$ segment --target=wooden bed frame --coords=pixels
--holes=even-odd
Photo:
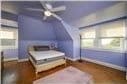
[[[48,70],[56,67],[57,66],[65,64],[66,66],[66,58],[62,59],[60,59],[46,63],[42,64],[36,64],[32,58],[31,57],[31,56],[29,56],[29,58],[30,62],[31,62],[35,69],[35,73],[38,74],[40,72]],[[30,51],[35,51],[34,46],[29,46],[28,49],[28,51],[29,55],[31,55],[29,52]],[[49,49],[50,50],[49,46],[45,47],[47,46],[41,46],[42,50],[46,50]],[[36,47],[37,47],[37,46],[36,45]]]

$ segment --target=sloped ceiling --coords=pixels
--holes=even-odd
[[[97,11],[101,10],[117,3],[120,3],[117,1],[67,1],[61,2],[59,1],[54,4],[57,6],[62,5],[62,4],[66,5],[67,8],[66,11],[65,11],[61,14],[60,15],[65,21],[70,22],[78,19],[83,16],[86,16]]]
[[[33,8],[42,8],[41,4],[39,3],[41,2],[35,1],[3,1],[1,5],[2,9],[2,18],[6,18],[4,17],[9,18],[12,16],[17,16],[16,15],[18,16],[19,14],[23,14],[28,16],[35,17],[38,19],[41,17],[42,19],[42,16],[43,18],[42,13],[38,12],[33,12],[25,10],[25,8],[30,8],[28,7]],[[15,18],[17,17],[13,17]]]
[[[65,5],[67,7],[65,11],[58,13],[57,14],[59,15],[67,21],[72,21],[77,19],[82,16],[87,15],[91,13],[102,9],[110,6],[119,2],[115,1],[117,2],[111,1],[105,1],[107,2],[103,1],[99,2],[100,1],[50,1],[49,4],[50,2],[53,6],[54,7],[61,5]],[[5,12],[9,12],[13,14],[22,14],[33,17],[34,18],[42,20],[43,16],[43,13],[39,12],[34,12],[26,10],[24,9],[27,8],[42,8],[41,3],[38,1],[2,1],[2,11],[4,11],[3,15],[4,14],[5,16]],[[49,20],[52,20],[50,17]],[[10,17],[9,14],[8,16]]]
[[[35,11],[37,12],[31,11],[26,10],[26,8],[39,8],[39,9],[43,8],[40,2],[38,1],[2,1],[2,7],[1,5],[2,9],[2,18],[7,17],[5,18],[10,18],[12,15],[13,13],[13,17],[15,15],[20,15],[20,14],[32,17],[36,19],[42,20],[43,22],[42,18],[43,20],[43,12],[39,12]],[[48,18],[50,19],[48,21],[52,20],[52,18]],[[55,2],[50,2],[52,4]],[[9,17],[9,12],[11,14]]]

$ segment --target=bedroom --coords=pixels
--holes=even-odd
[[[127,1],[1,1],[1,28],[0,30],[1,48],[2,76],[2,84],[45,84],[54,83],[63,84],[67,83],[72,84],[80,84],[78,83],[88,84],[87,82],[98,84],[127,84],[126,77],[126,70],[127,58],[126,54],[127,50],[127,27],[126,29],[127,21]],[[68,72],[67,73],[68,69],[75,73]],[[57,54],[57,58],[53,57],[53,53],[55,57]],[[80,74],[84,76],[85,77],[81,77]],[[62,80],[59,79],[61,76]],[[45,54],[47,56],[42,56]],[[75,77],[72,76],[75,75]]]

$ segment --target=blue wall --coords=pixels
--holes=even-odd
[[[60,21],[53,21],[52,24],[54,28],[56,36],[56,39],[59,41],[61,41],[70,40],[68,41],[72,40],[72,39],[65,28],[64,27]]]
[[[5,49],[4,51],[3,49],[4,55],[4,59],[6,59],[17,58],[18,60],[18,49]]]
[[[126,50],[125,57],[125,61],[126,71],[127,69],[127,52]]]
[[[87,58],[99,61],[109,63],[120,66],[123,66],[124,68],[125,64],[125,54],[124,53],[114,52],[109,51],[105,51],[99,50],[101,51],[97,50],[83,49],[82,48],[82,52],[81,55],[83,59],[84,57]]]
[[[52,26],[51,23],[44,22],[36,19],[33,19],[33,18],[22,15],[19,15],[18,19],[19,27],[19,40],[44,40],[42,41],[56,40],[56,37]]]
[[[70,36],[67,31],[62,24],[63,23],[57,22],[59,21],[54,21],[52,24],[54,28],[55,31],[58,44],[58,49],[62,51],[63,52],[65,52],[65,55],[68,57],[73,58],[73,41],[71,37]]]
[[[27,49],[29,45],[38,45],[36,44],[41,45],[50,45],[51,43],[55,43],[57,47],[56,36],[54,32],[54,30],[51,24],[46,22],[41,21],[27,16],[21,15],[20,14],[18,18],[19,32],[19,57],[20,59],[27,58],[28,54]]]
[[[66,57],[73,58],[73,41],[69,40],[71,41],[67,40],[64,40],[66,41],[58,41],[58,48],[63,52],[64,52]]]

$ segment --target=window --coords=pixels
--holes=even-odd
[[[1,45],[2,48],[7,48],[8,49],[13,48],[17,48],[18,43],[17,45],[18,37],[17,31],[18,33],[17,29],[12,28],[14,29],[10,28],[3,27],[0,31],[0,35]]]
[[[116,21],[104,24],[100,26],[100,42],[101,40],[100,44],[101,42],[100,46],[105,49],[110,49],[119,50],[123,50],[124,48],[124,43],[125,33],[125,29],[123,20],[119,20],[121,21]]]
[[[82,38],[81,43],[83,44],[81,44],[83,48],[86,47],[94,47],[95,35],[95,30],[93,29],[86,29],[83,33],[82,31],[81,38]]]
[[[123,43],[123,39],[121,38],[104,38],[106,39],[101,39],[101,44],[102,48],[107,49],[112,49],[119,50],[123,50],[123,45],[122,47]]]
[[[94,47],[96,48],[110,50],[118,50],[120,51],[125,50],[125,42],[126,36],[125,32],[126,34],[125,29],[125,20],[117,20],[119,21],[115,21],[106,23],[99,25],[96,26],[96,28],[92,27],[91,29],[91,27],[84,29],[81,33],[81,44],[82,48],[94,48]]]

